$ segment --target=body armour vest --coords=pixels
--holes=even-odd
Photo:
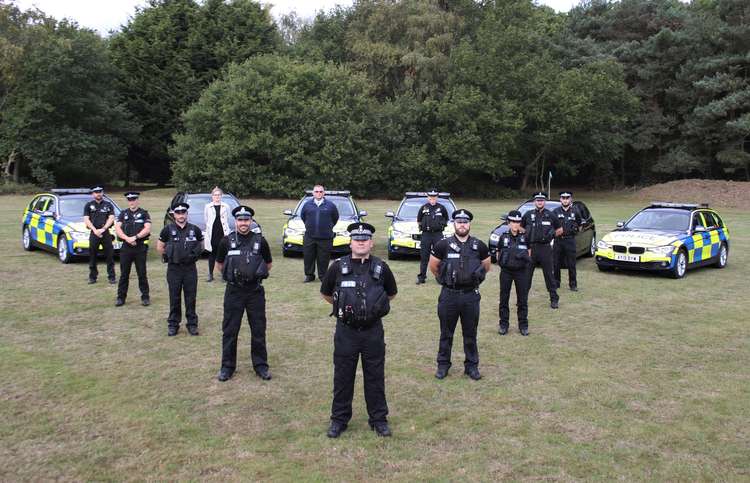
[[[478,239],[471,237],[462,245],[454,235],[448,239],[448,247],[446,258],[440,261],[438,276],[438,281],[443,285],[450,288],[464,288],[477,287],[485,280],[486,272],[481,263],[479,252],[479,243]]]
[[[424,232],[442,232],[445,228],[448,221],[443,214],[442,205],[438,204],[434,205],[425,204],[421,209],[421,218],[420,229]]]
[[[246,237],[241,241],[236,232],[232,232],[228,236],[229,245],[222,274],[224,280],[235,285],[246,286],[253,286],[258,284],[269,275],[268,267],[260,252],[261,244],[261,235],[250,232],[252,236]]]
[[[168,262],[174,264],[186,264],[193,263],[199,259],[203,246],[202,241],[198,240],[197,234],[199,230],[196,226],[188,223],[184,229],[180,229],[177,225],[173,224],[169,226],[169,239],[166,244],[165,256]]]
[[[514,237],[509,231],[500,236],[499,245],[499,250],[498,263],[501,267],[512,270],[517,269],[526,268],[531,261],[528,251],[529,247],[527,241],[526,235],[520,233]]]
[[[367,272],[359,274],[354,271],[351,255],[339,259],[339,271],[337,278],[336,290],[333,295],[333,311],[331,315],[346,324],[355,328],[362,328],[371,325],[389,313],[390,309],[389,299],[384,287],[383,278],[383,262],[378,257],[370,256],[370,266]]]

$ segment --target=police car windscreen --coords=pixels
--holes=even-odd
[[[348,198],[327,196],[326,199],[334,203],[339,213],[339,218],[354,218],[355,216],[354,209],[351,202]],[[302,207],[313,199],[312,197],[305,197],[299,204],[295,212],[297,214],[300,212]]]
[[[71,197],[64,197],[60,197],[60,214],[66,218],[72,220],[76,220],[83,221],[83,211],[86,204],[92,201],[91,196]],[[119,214],[120,210],[118,206],[115,205],[109,197],[104,196],[104,199],[111,202],[115,207],[115,217]]]
[[[672,209],[649,209],[637,213],[624,227],[630,230],[651,230],[674,231],[684,231],[688,230],[690,221],[690,212],[686,210]]]
[[[400,220],[416,220],[419,208],[428,202],[426,197],[424,198],[409,198],[404,200],[397,215]],[[438,203],[444,206],[448,213],[448,218],[451,219],[451,216],[455,208],[452,203],[442,200],[438,200]]]

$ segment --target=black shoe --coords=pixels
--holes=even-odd
[[[209,275],[206,280],[206,282],[213,282],[214,278],[212,275]]]
[[[179,327],[169,327],[168,330],[168,336],[176,336],[179,330]]]
[[[97,281],[97,279],[95,278],[89,278],[88,280],[88,284],[95,284]]]
[[[313,275],[306,275],[304,279],[304,283],[307,283],[312,282],[315,280],[315,276]]]
[[[571,291],[575,292],[579,291],[578,290],[577,286],[573,285],[569,287]]]
[[[148,297],[144,297],[146,298],[142,298],[142,305],[145,306],[149,306],[150,304],[150,298]]]
[[[518,330],[522,336],[528,336],[529,334],[529,332],[527,328],[523,328]]]
[[[472,367],[465,370],[465,374],[469,376],[472,380],[480,380],[482,376],[476,367]]]
[[[335,421],[331,421],[330,425],[327,431],[327,437],[332,438],[337,438],[347,429],[347,425]]]
[[[501,335],[506,335],[508,332],[508,327],[506,327],[500,326],[498,330],[498,334]]]
[[[383,437],[391,437],[392,433],[389,427],[387,422],[379,422],[370,425],[371,429],[375,431],[378,436]]]
[[[425,284],[426,283],[426,279],[421,277],[417,277],[416,283],[417,285],[421,284]]]
[[[227,369],[229,368],[224,368],[222,367],[217,377],[217,378],[220,382],[224,382],[230,379],[233,375],[233,370]]]
[[[437,372],[436,370],[435,376],[436,378],[441,380],[448,376],[448,368],[444,367],[438,367]]]
[[[557,309],[559,308],[559,304],[558,301],[551,301],[550,306],[553,309]]]
[[[272,377],[270,372],[268,368],[266,367],[259,367],[255,369],[256,375],[259,377],[263,380],[271,380]]]
[[[116,307],[120,307],[120,306],[124,305],[125,301],[122,299],[121,298],[117,298],[115,304]]]
[[[112,285],[116,284],[116,278],[112,277],[108,279],[109,284],[114,284]]]
[[[197,326],[194,326],[190,325],[192,326],[187,326],[187,329],[190,335],[193,336],[198,336],[199,334],[199,332]]]

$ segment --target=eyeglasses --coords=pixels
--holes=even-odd
[[[321,190],[314,190],[315,193],[322,193],[325,191]]]

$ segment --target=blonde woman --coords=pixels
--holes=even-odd
[[[209,251],[208,274],[207,282],[213,282],[213,274],[216,258],[216,251],[221,240],[225,236],[229,234],[230,230],[228,220],[230,211],[228,204],[222,201],[223,191],[217,186],[211,192],[211,201],[204,208],[204,218],[206,225],[204,243],[205,250]]]

